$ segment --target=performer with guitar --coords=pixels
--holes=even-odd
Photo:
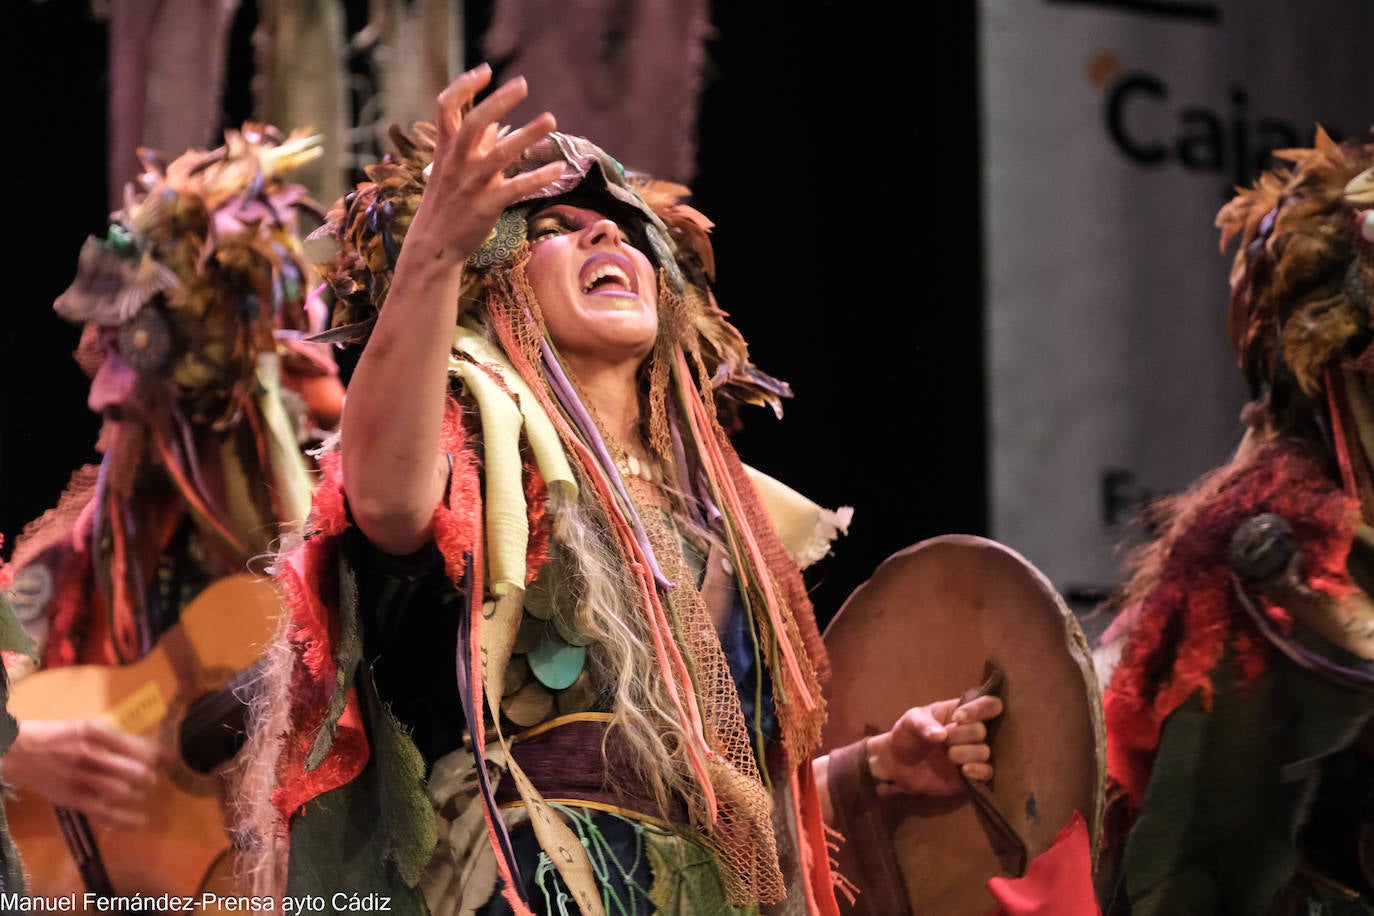
[[[103,416],[100,465],[78,469],[56,507],[25,528],[3,577],[10,602],[38,646],[41,671],[12,670],[19,735],[3,758],[3,778],[18,796],[6,809],[34,893],[195,890],[206,868],[151,852],[160,841],[193,846],[186,832],[208,832],[199,845],[216,856],[228,847],[211,770],[235,751],[243,704],[202,696],[251,663],[272,630],[277,602],[256,561],[297,532],[307,510],[314,477],[303,451],[337,423],[343,388],[328,349],[299,339],[312,330],[310,297],[317,280],[301,243],[302,221],[323,215],[302,186],[284,181],[284,174],[321,154],[317,139],[250,123],[226,134],[224,147],[188,152],[168,163],[155,151],[140,151],[144,169],[101,237],[90,237],[82,248],[76,279],[53,306],[60,316],[84,327],[76,358],[92,379],[88,406]],[[196,796],[207,796],[209,826],[198,828],[186,818]]]

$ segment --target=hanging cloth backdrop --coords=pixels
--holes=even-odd
[[[228,34],[238,0],[110,0],[109,11],[108,193],[111,211],[122,206],[124,185],[141,171],[135,152],[138,147],[148,147],[164,153],[169,159],[191,148],[202,149],[215,145],[218,137]]]
[[[517,124],[545,109],[554,113],[562,131],[591,138],[616,154],[627,169],[648,173],[660,179],[688,183],[693,177],[696,151],[695,128],[705,52],[704,43],[710,29],[708,5],[702,0],[663,3],[652,0],[599,0],[559,5],[557,15],[550,15],[548,4],[534,0],[497,0],[490,28],[483,39],[486,59],[503,62],[501,76],[525,75],[531,94],[507,119]]]
[[[326,155],[302,168],[297,180],[326,205],[342,196],[361,175],[362,166],[380,158],[389,126],[432,117],[436,96],[464,67],[462,5],[444,0],[370,0],[368,23],[351,35],[343,0],[257,0],[253,7],[252,120],[280,125],[285,130],[307,128],[321,136]],[[170,159],[189,149],[203,149],[217,144],[223,121],[230,34],[241,5],[239,0],[109,0],[108,188],[111,210],[122,205],[125,184],[141,171],[135,150],[147,147]]]

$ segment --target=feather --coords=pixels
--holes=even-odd
[[[92,236],[87,238],[79,254],[77,275],[70,286],[54,301],[54,308],[63,318],[76,323],[92,323],[102,326],[117,326],[131,319],[153,296],[176,285],[179,281],[175,273],[146,254],[136,261],[117,254],[106,242]]]
[[[284,174],[321,156],[321,137],[300,130],[285,137],[276,127],[249,122],[239,130],[226,130],[223,145],[213,150],[189,150],[166,164],[155,150],[139,150],[143,172],[124,188],[123,207],[112,214],[106,239],[88,238],[80,254],[76,278],[53,306],[67,320],[122,329],[111,341],[140,350],[131,361],[145,376],[167,379],[192,421],[226,425],[237,421],[246,394],[257,386],[254,375],[258,354],[276,354],[278,329],[306,331],[310,325],[305,306],[307,278],[314,275],[298,235],[300,214],[323,215],[304,187],[283,181]]]
[[[1374,166],[1363,171],[1348,182],[1344,190],[1344,196],[1347,203],[1351,206],[1366,209],[1374,207]]]
[[[1358,314],[1353,311],[1347,298],[1338,294],[1323,299],[1307,302],[1291,316],[1284,326],[1283,337],[1283,349],[1286,361],[1304,393],[1311,395],[1318,393],[1323,388],[1325,368],[1343,351],[1346,342],[1362,329]]]
[[[1292,377],[1302,395],[1315,395],[1323,389],[1327,366],[1347,357],[1347,344],[1370,331],[1370,280],[1374,270],[1368,244],[1360,240],[1360,201],[1374,194],[1365,184],[1374,182],[1374,137],[1337,143],[1319,127],[1312,149],[1281,149],[1273,155],[1294,165],[1265,172],[1250,189],[1241,189],[1221,208],[1216,217],[1222,251],[1239,238],[1230,274],[1231,296],[1227,319],[1228,333],[1239,354],[1242,368],[1255,390],[1286,384],[1283,379]]]

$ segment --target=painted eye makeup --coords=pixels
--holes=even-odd
[[[536,215],[528,222],[527,239],[532,243],[560,235],[579,231],[587,226],[606,218],[601,213],[593,211],[575,211],[551,210]],[[632,245],[633,243],[624,228],[617,223],[617,238],[623,244]]]
[[[543,214],[530,221],[527,233],[527,238],[530,242],[534,242],[566,233],[571,229],[566,220],[557,215],[551,214]]]

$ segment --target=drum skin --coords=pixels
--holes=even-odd
[[[920,542],[891,556],[851,595],[823,633],[833,669],[827,685],[829,716],[822,743],[831,750],[885,730],[909,707],[960,696],[983,682],[989,661],[1002,670],[1005,711],[989,729],[995,777],[990,790],[997,807],[1023,841],[1031,858],[1048,849],[1077,809],[1087,822],[1094,851],[1100,838],[1105,787],[1105,739],[1099,687],[1086,640],[1074,617],[1047,579],[1018,553],[995,541],[970,535],[947,535]],[[941,799],[896,795],[881,799],[883,820],[891,833],[896,861],[913,911],[951,916],[986,916],[998,906],[984,884],[989,877],[1010,876],[1000,865],[983,820],[967,795]],[[846,860],[862,851],[841,849],[841,874]]]

